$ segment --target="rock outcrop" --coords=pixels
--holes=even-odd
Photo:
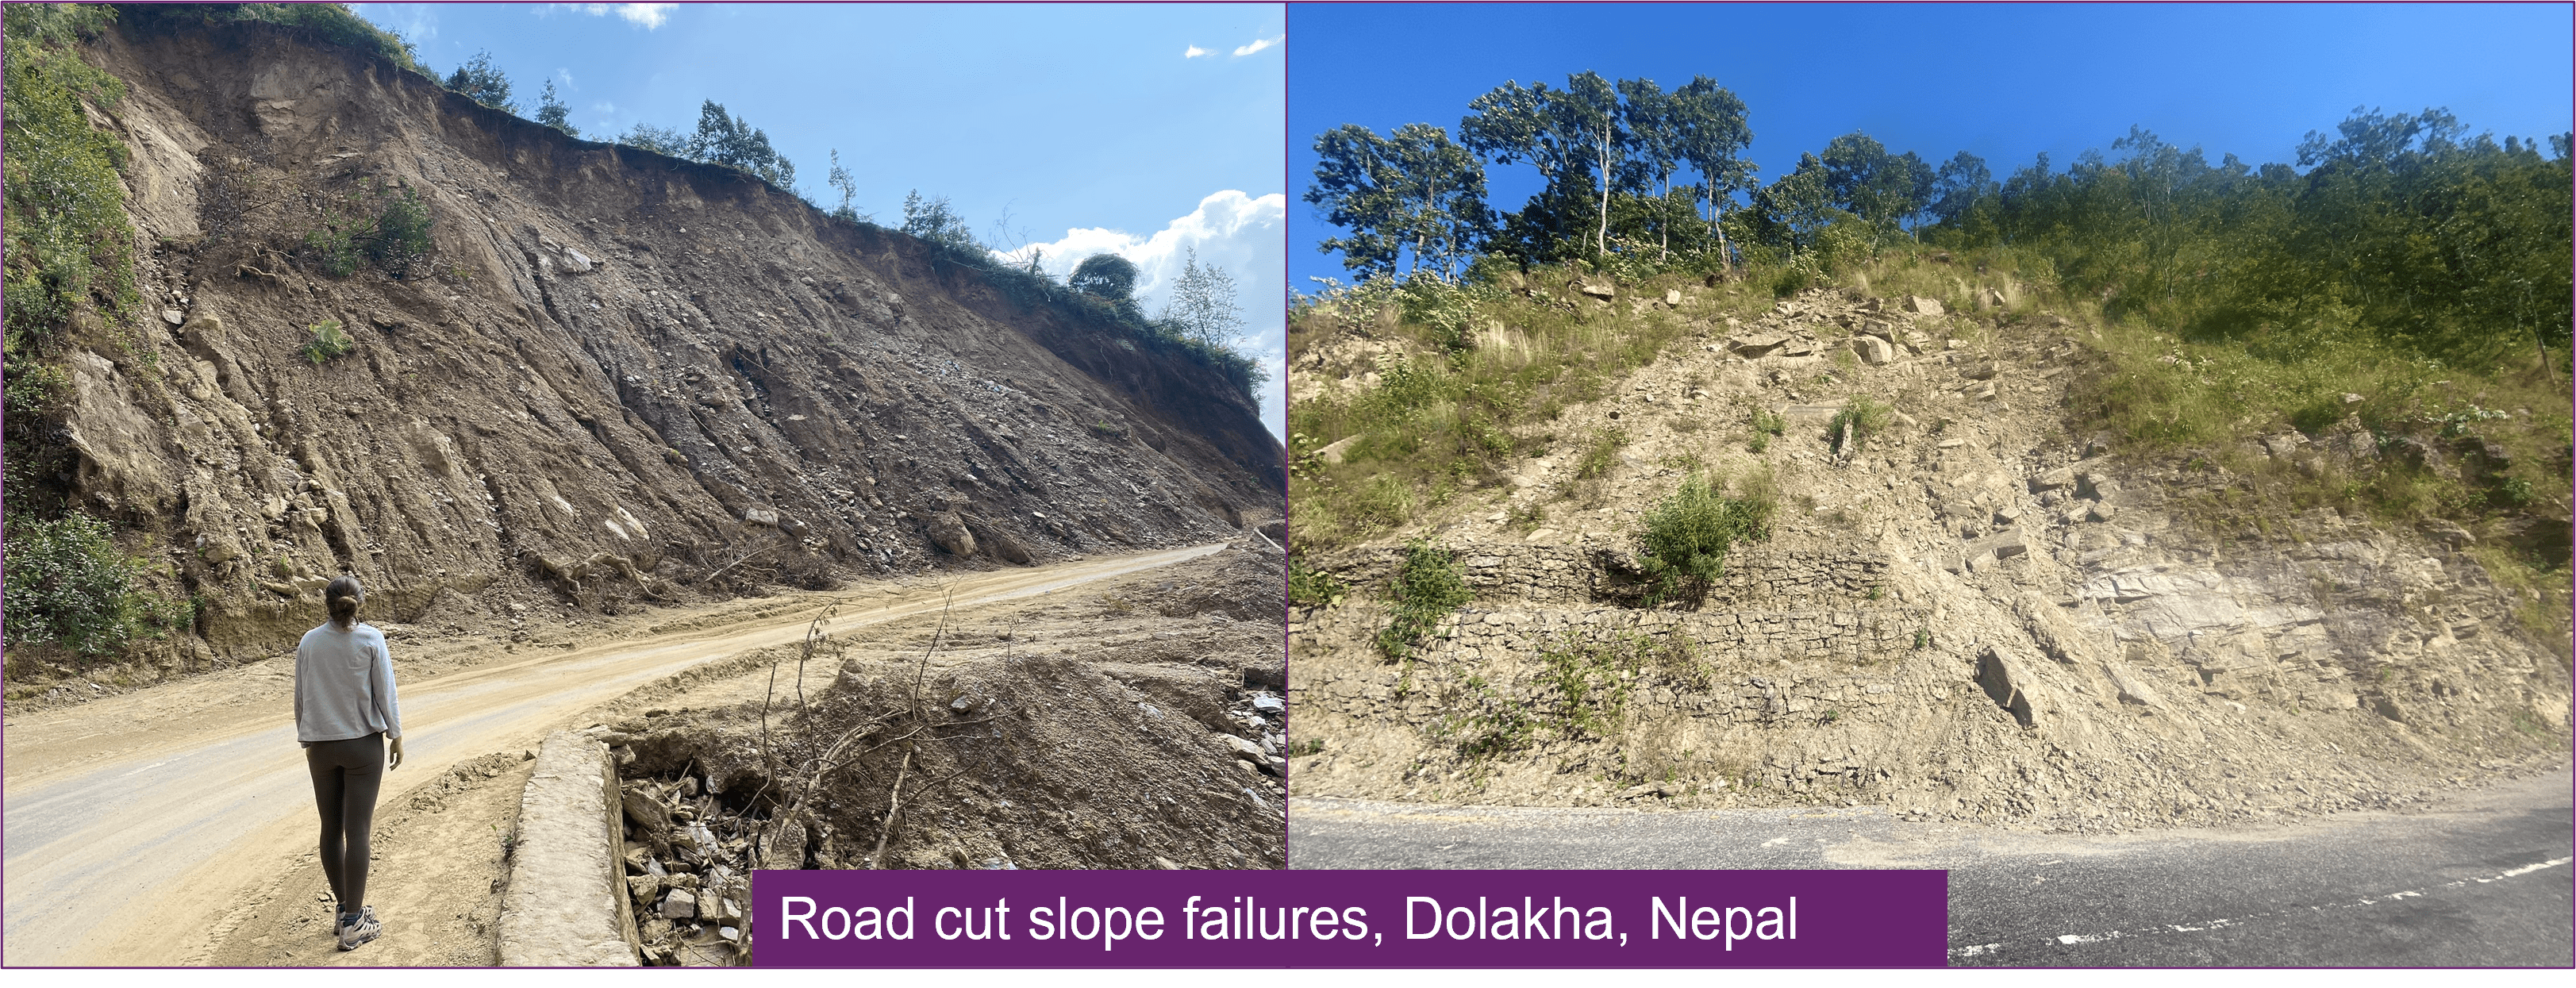
[[[2410,805],[2460,779],[2556,763],[2569,749],[2568,643],[2526,631],[2463,532],[2394,530],[2329,509],[2230,515],[2217,495],[2243,479],[2181,458],[2123,457],[2062,425],[2072,355],[2065,322],[2047,314],[1969,318],[1918,296],[1892,302],[1816,290],[1749,322],[1705,320],[1655,361],[1545,424],[1555,437],[1622,429],[1629,445],[1599,477],[1577,478],[1573,456],[1514,463],[1497,484],[1364,545],[1304,559],[1348,588],[1337,605],[1291,611],[1292,698],[1300,744],[1321,747],[1290,762],[1295,795],[1546,805],[1601,805],[1644,799],[1684,807],[1877,803],[1909,816],[2020,821],[2079,831],[2236,822],[2345,809]],[[1702,466],[1735,478],[1768,475],[1780,494],[1771,537],[1736,548],[1704,601],[1663,601],[1643,592],[1634,558],[1638,518]],[[1395,663],[1377,646],[1403,542],[1419,537],[1449,551],[1472,598]],[[2366,455],[2340,424],[2316,441],[2266,444],[2257,468],[2339,470]],[[1896,406],[1887,429],[1837,449],[1825,427],[1857,395]],[[1776,440],[1747,429],[1758,413],[1785,426]]]

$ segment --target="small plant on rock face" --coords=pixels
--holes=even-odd
[[[1722,574],[1724,558],[1737,542],[1767,538],[1778,495],[1768,473],[1753,474],[1743,482],[1740,496],[1727,496],[1720,482],[1704,474],[1693,473],[1676,493],[1647,514],[1638,541],[1644,569],[1653,584],[1649,604],[1658,604],[1678,593],[1695,601],[1704,598],[1710,585]]]
[[[1306,566],[1302,559],[1292,557],[1288,563],[1287,584],[1287,596],[1290,603],[1297,606],[1312,607],[1329,606],[1339,602],[1346,593],[1346,588],[1328,571],[1313,569]]]
[[[1855,396],[1849,400],[1828,424],[1827,435],[1835,453],[1840,453],[1855,448],[1868,437],[1881,431],[1893,420],[1894,408],[1885,403],[1863,396]]]
[[[338,320],[327,320],[310,327],[313,339],[298,351],[316,367],[350,352],[354,347],[354,340],[344,333]]]
[[[1405,557],[1389,587],[1390,600],[1396,612],[1388,628],[1380,632],[1375,641],[1381,653],[1390,662],[1407,660],[1439,621],[1470,600],[1453,552],[1433,546],[1419,537],[1406,545]]]
[[[1628,444],[1628,438],[1622,430],[1611,428],[1596,433],[1577,465],[1574,475],[1577,480],[1592,480],[1604,477],[1616,463],[1619,450]]]

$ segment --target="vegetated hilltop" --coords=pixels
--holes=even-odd
[[[1706,806],[1872,801],[1914,814],[2092,829],[2229,821],[2421,800],[2429,790],[2565,759],[2569,744],[2568,140],[2473,139],[2448,113],[2358,114],[2301,144],[2301,168],[2208,160],[2138,129],[2060,172],[2043,159],[2000,182],[1966,153],[1936,167],[1854,132],[1765,185],[1751,181],[1746,107],[1707,78],[1676,91],[1581,72],[1562,89],[1508,83],[1470,104],[1455,146],[1436,125],[1322,134],[1312,201],[1347,235],[1326,241],[1364,281],[1307,299],[1290,321],[1294,793],[1587,806],[1627,798]],[[1483,203],[1485,163],[1535,167],[1545,188],[1508,216]]]
[[[158,621],[178,633],[140,647],[156,667],[143,675],[273,650],[316,621],[322,584],[344,571],[367,580],[377,619],[480,632],[534,603],[565,616],[853,576],[1012,564],[1225,539],[1280,512],[1279,447],[1262,426],[1238,371],[1135,331],[1099,306],[940,245],[828,215],[742,171],[577,139],[475,103],[371,50],[341,46],[305,28],[128,15],[75,45],[73,28],[25,19],[12,7],[10,87],[50,85],[58,136],[107,138],[87,159],[21,157],[20,100],[12,98],[9,441],[11,697],[80,659],[111,656]],[[90,213],[32,208],[38,188],[75,164],[122,179],[72,186]],[[100,614],[20,607],[84,575]],[[20,546],[55,548],[47,583]]]

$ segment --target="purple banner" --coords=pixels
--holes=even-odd
[[[1733,871],[763,871],[754,873],[753,957],[759,966],[905,968],[1543,968],[1938,967],[1947,962],[1947,872],[1932,870]]]

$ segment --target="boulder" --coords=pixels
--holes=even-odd
[[[1614,281],[1605,276],[1579,276],[1568,283],[1568,287],[1580,294],[1604,301],[1614,300],[1617,294]]]
[[[977,546],[973,535],[958,516],[952,512],[940,512],[926,517],[926,533],[931,540],[944,550],[955,556],[968,557],[975,555]]]
[[[1732,352],[1749,359],[1770,354],[1790,341],[1788,335],[1776,333],[1762,333],[1732,338],[1727,341],[1726,348]]]
[[[2101,664],[2102,671],[2113,683],[2120,702],[2153,708],[2162,707],[2162,701],[2143,680],[2129,673],[2127,669],[2117,662],[2107,661]]]
[[[774,509],[763,507],[751,507],[744,510],[743,519],[748,524],[767,527],[779,527],[781,519],[780,513]]]
[[[1676,289],[1669,289],[1664,293],[1663,300],[1664,304],[1668,306],[1679,306],[1682,301],[1682,295],[1680,291]]]
[[[2030,681],[2026,665],[1999,646],[1988,645],[1980,658],[1976,676],[1977,683],[1990,698],[2011,715],[2021,727],[2035,726],[2030,699],[2024,692]]]
[[[1245,760],[1258,763],[1267,756],[1260,745],[1232,734],[1217,734],[1213,736],[1221,743]]]
[[[1901,303],[1902,311],[1922,315],[1944,315],[1945,310],[1941,302],[1930,298],[1913,295],[1905,295]]]
[[[684,889],[672,889],[659,908],[659,915],[663,918],[673,920],[694,919],[698,913],[697,897],[691,891]]]
[[[1344,462],[1344,454],[1361,436],[1355,435],[1334,442],[1317,450],[1315,456],[1324,463],[1338,465]]]
[[[1851,343],[1853,349],[1864,363],[1873,365],[1889,363],[1894,357],[1892,347],[1885,339],[1871,335],[1853,336]]]

